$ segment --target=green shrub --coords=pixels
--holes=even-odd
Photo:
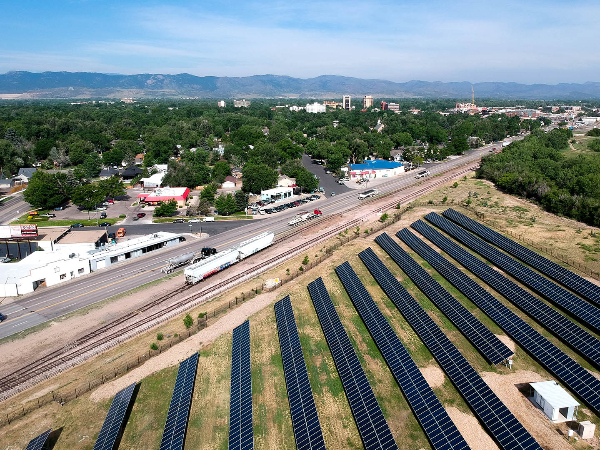
[[[164,338],[164,337],[163,333],[160,333],[160,331],[157,335],[157,339],[158,341],[162,341]]]
[[[189,315],[191,314],[186,314],[186,315],[183,320],[185,326],[188,330],[193,324],[193,318]]]
[[[119,218],[123,219],[126,218],[126,214],[123,214],[119,215]]]
[[[309,259],[308,255],[305,255],[305,256],[302,262],[303,265],[308,265],[309,261]]]
[[[379,220],[382,224],[383,223],[389,218],[389,215],[386,213],[382,214],[382,215]]]
[[[156,343],[152,343],[150,346],[151,350],[158,350],[158,347]]]

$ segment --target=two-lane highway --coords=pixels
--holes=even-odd
[[[281,212],[263,217],[259,220],[227,222],[227,230],[219,230],[220,222],[193,224],[197,233],[201,225],[203,233],[208,233],[210,237],[202,239],[189,238],[185,243],[97,271],[87,276],[73,280],[67,283],[45,288],[5,306],[0,306],[1,312],[7,315],[8,319],[0,325],[0,338],[2,338],[129,290],[164,276],[160,269],[169,258],[191,251],[199,252],[203,246],[215,247],[221,250],[228,248],[236,243],[268,230],[277,234],[290,229],[288,222],[300,210],[321,209],[325,217],[342,213],[360,204],[357,190],[349,190],[332,198],[323,199]],[[432,176],[479,159],[482,155],[489,154],[489,149],[498,144],[491,144],[485,147],[470,151],[462,157],[430,165],[429,170]],[[376,186],[382,194],[408,187],[422,181],[415,179],[415,170],[390,179]],[[169,224],[169,228],[174,225],[179,225],[189,232],[189,224]],[[147,225],[153,231],[161,229],[160,225]]]

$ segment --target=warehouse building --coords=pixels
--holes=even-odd
[[[277,202],[290,200],[293,196],[293,187],[277,187],[272,189],[261,191],[261,200],[265,201],[266,200],[272,202]]]
[[[383,178],[397,175],[404,172],[404,166],[402,163],[394,161],[389,161],[374,159],[376,160],[367,160],[361,164],[349,164],[349,175],[351,179],[364,179]]]
[[[180,234],[165,232],[158,232],[153,234],[131,239],[111,245],[104,246],[88,252],[88,256],[90,263],[90,267],[92,271],[111,266],[111,265],[142,256],[146,253],[179,244],[183,238]]]

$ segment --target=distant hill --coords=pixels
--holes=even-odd
[[[401,98],[471,98],[471,82],[439,82],[411,81],[402,83],[373,79],[365,79],[328,75],[305,79],[273,75],[259,75],[244,77],[200,77],[188,74],[167,75],[151,74],[124,75],[81,72],[49,72],[37,73],[18,71],[0,75],[0,98],[82,98],[99,97],[120,98],[124,97],[147,98],[175,98],[188,97],[211,98],[266,98],[283,97],[316,98],[337,98],[344,94],[356,96],[370,95],[374,97]],[[554,85],[538,84],[531,85],[507,82],[486,82],[473,84],[477,98],[518,99],[600,99],[600,82],[574,83],[562,83]]]

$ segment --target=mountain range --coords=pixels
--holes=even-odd
[[[161,74],[144,74],[128,75],[82,72],[47,72],[37,73],[22,71],[14,71],[0,74],[0,99],[83,98],[185,98],[189,97],[208,98],[274,98],[278,97],[293,98],[338,98],[345,94],[356,96],[371,95],[375,98],[471,98],[471,85],[478,98],[501,99],[575,100],[600,99],[600,82],[545,84],[523,84],[511,82],[485,82],[479,83],[410,81],[401,83],[376,79],[364,79],[332,75],[326,75],[305,79],[275,75],[258,75],[243,77],[223,77],[207,76],[201,77],[184,73],[175,75]]]

